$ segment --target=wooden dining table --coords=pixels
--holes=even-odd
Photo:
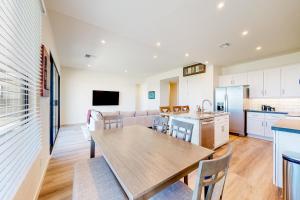
[[[174,183],[198,168],[199,161],[210,158],[214,152],[211,150],[180,140],[166,134],[160,134],[146,127],[136,125],[117,129],[101,130],[92,132],[91,149],[91,157],[95,157],[95,143],[100,150],[105,159],[127,195],[129,199],[147,199],[173,183]]]

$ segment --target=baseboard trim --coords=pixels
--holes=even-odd
[[[34,196],[34,200],[37,200],[41,191],[43,183],[48,167],[51,157],[51,155],[49,155],[47,160],[46,165],[43,171],[41,178],[39,182],[39,185]]]
[[[262,136],[255,135],[249,134],[246,136],[257,139],[261,139],[267,141],[273,142],[273,139],[271,138],[266,137]]]

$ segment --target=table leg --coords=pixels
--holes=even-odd
[[[188,184],[188,175],[184,176],[184,182],[187,186]]]
[[[90,151],[90,158],[94,158],[95,156],[95,143],[93,139],[94,138],[91,138],[91,142]]]

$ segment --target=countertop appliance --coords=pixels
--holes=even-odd
[[[215,147],[214,128],[214,117],[210,118],[209,118],[201,120],[201,139],[201,146],[206,147],[204,148],[214,149]]]
[[[246,135],[245,126],[245,122],[244,105],[249,97],[249,87],[247,86],[235,86],[233,87],[224,87],[216,88],[215,91],[215,111],[218,111],[229,112],[229,131],[233,133],[240,134],[238,135],[244,136]]]

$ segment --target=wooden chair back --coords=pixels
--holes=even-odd
[[[189,106],[181,106],[181,111],[184,112],[189,112],[190,110]]]
[[[219,158],[218,158],[211,160],[204,160],[199,162],[199,167],[197,176],[196,180],[195,189],[193,193],[193,197],[192,200],[201,200],[202,198],[201,199],[202,188],[207,188],[207,193],[204,199],[205,200],[218,200],[222,199],[222,196],[226,179],[227,174],[228,172],[229,164],[232,154],[232,149],[231,145],[228,145],[228,149],[226,154]]]
[[[168,127],[168,122],[169,118],[165,117],[156,116],[153,121],[152,129],[158,132],[163,133],[167,133]]]
[[[173,112],[181,112],[181,108],[183,107],[180,106],[173,106],[172,109]]]
[[[123,121],[122,116],[118,115],[108,115],[110,116],[105,116],[103,117],[104,125],[104,129],[120,128],[124,127],[123,126]]]
[[[193,129],[193,124],[186,122],[175,120],[173,119],[171,123],[171,128],[170,135],[188,142],[191,142],[192,135]]]
[[[167,113],[171,112],[171,110],[170,106],[161,106],[160,108],[160,112],[163,113]]]

